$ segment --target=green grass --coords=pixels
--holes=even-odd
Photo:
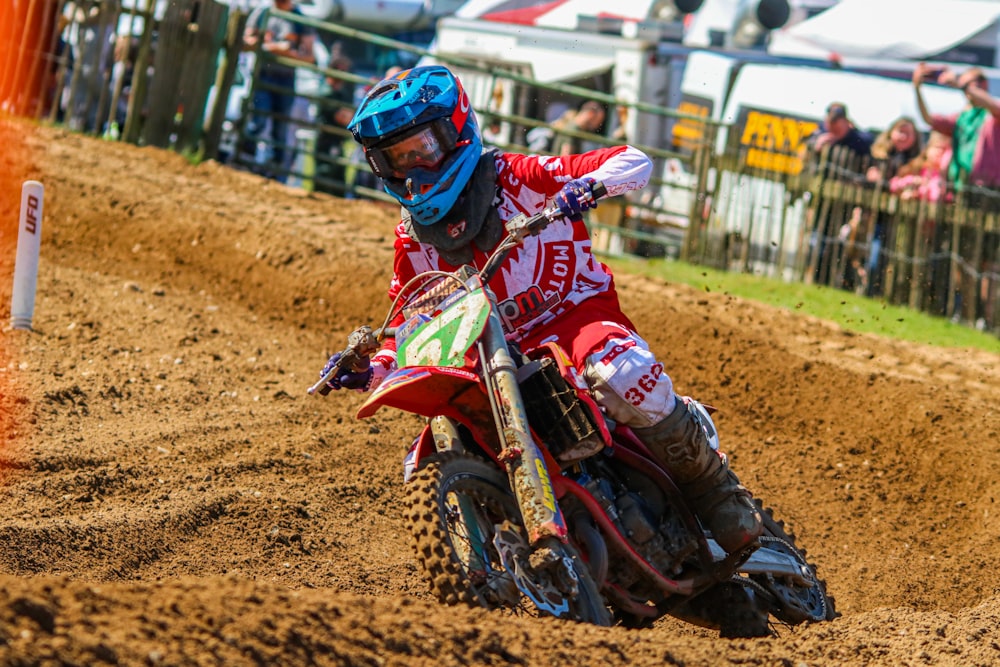
[[[672,260],[646,260],[619,258],[601,258],[616,271],[655,277],[669,282],[685,284],[707,292],[726,294],[813,316],[836,323],[848,330],[949,348],[976,348],[1000,354],[1000,338],[990,333],[981,332],[969,327],[953,323],[947,319],[831,288],[784,282],[776,279],[740,273],[729,273]]]

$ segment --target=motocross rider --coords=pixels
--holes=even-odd
[[[554,202],[570,222],[553,224],[512,251],[489,286],[496,294],[507,335],[525,351],[552,340],[565,349],[608,417],[631,428],[668,470],[691,506],[728,554],[748,546],[762,531],[762,518],[722,456],[712,446],[697,404],[675,395],[672,382],[620,306],[611,271],[591,254],[592,241],[580,214],[595,205],[582,198],[598,182],[603,182],[611,196],[644,187],[653,167],[647,155],[630,146],[616,146],[563,157],[505,153],[484,147],[474,111],[460,81],[445,67],[434,65],[405,70],[373,86],[348,126],[385,190],[402,204],[402,220],[396,229],[394,272],[388,292],[392,299],[416,273],[431,270],[454,271],[466,264],[480,268],[505,235],[504,224],[518,213],[533,214]],[[345,372],[328,382],[333,389],[371,390],[396,367],[394,342],[389,338],[363,373]],[[323,376],[339,358],[339,353],[327,363]]]

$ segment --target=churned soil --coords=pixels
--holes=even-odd
[[[850,333],[824,322],[717,293],[625,275],[617,276],[624,306],[666,364],[680,391],[716,405],[723,443],[744,483],[786,522],[828,583],[842,616],[829,623],[780,629],[774,638],[723,641],[710,632],[668,618],[647,629],[599,628],[436,604],[414,564],[403,514],[402,459],[421,422],[411,415],[383,411],[363,423],[353,417],[364,397],[352,391],[321,398],[305,394],[327,358],[359,323],[381,323],[397,211],[381,204],[310,194],[209,162],[194,167],[170,152],[112,143],[13,121],[0,121],[0,320],[8,322],[19,187],[29,177],[45,184],[43,238],[33,331],[4,329],[0,340],[0,664],[676,665],[1000,665],[1000,594],[994,568],[1000,557],[1000,361],[994,354],[914,345]]]

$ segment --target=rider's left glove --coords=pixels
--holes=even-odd
[[[561,213],[567,218],[574,221],[579,221],[582,217],[582,212],[596,207],[597,203],[593,196],[593,188],[596,183],[595,178],[585,177],[568,181],[556,196],[554,200]]]
[[[381,382],[395,367],[395,359],[393,354],[387,351],[382,351],[370,358],[367,369],[359,372],[344,371],[329,380],[326,384],[333,390],[352,389],[363,392],[376,388]],[[331,357],[320,373],[320,377],[324,377],[339,361],[342,354],[338,352]]]

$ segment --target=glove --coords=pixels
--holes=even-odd
[[[354,372],[344,370],[337,376],[330,379],[327,384],[331,389],[338,390],[345,388],[363,392],[376,388],[386,376],[395,369],[395,355],[393,351],[384,350],[367,360],[368,366],[364,371]],[[341,358],[341,353],[335,353],[328,361],[320,373],[320,377],[324,377]]]
[[[586,177],[572,180],[565,184],[554,200],[561,213],[567,218],[574,221],[582,220],[582,214],[584,210],[595,208],[597,204],[595,199],[585,200],[581,198],[587,195],[592,195],[592,189],[596,182],[595,178]]]
[[[335,390],[339,390],[344,388],[365,391],[369,388],[373,373],[370,360],[366,358],[365,362],[367,366],[364,371],[356,372],[348,371],[344,369],[336,376],[330,378],[327,383],[330,388]],[[320,377],[326,376],[340,360],[342,355],[339,352],[332,355],[320,373]]]

